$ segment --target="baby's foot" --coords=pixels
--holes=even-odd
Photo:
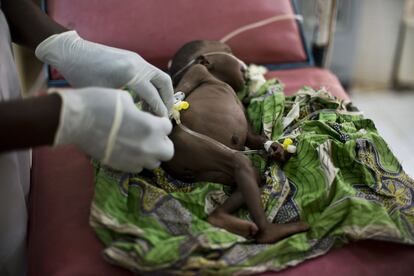
[[[255,236],[258,232],[258,228],[255,223],[245,220],[243,220],[227,213],[222,212],[218,211],[213,211],[207,219],[209,223],[217,227],[222,228],[228,231],[246,238],[251,238]]]
[[[259,230],[258,234],[255,238],[258,243],[266,244],[269,243],[274,243],[286,237],[297,233],[304,232],[309,230],[309,225],[304,222],[296,222],[298,223],[280,224],[275,224],[271,223],[267,224],[265,228]]]

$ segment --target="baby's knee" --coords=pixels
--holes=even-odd
[[[263,180],[260,174],[259,170],[256,169],[253,165],[251,161],[246,155],[242,154],[235,154],[232,161],[235,167],[235,172],[243,172],[243,174],[247,174],[252,176],[251,177],[255,179],[259,186],[263,186],[261,184]]]
[[[245,155],[237,153],[238,154],[235,154],[232,161],[236,172],[241,171],[244,173],[254,175],[256,178],[256,174],[255,169],[252,164],[251,160]]]
[[[239,153],[235,153],[232,158],[232,161],[236,167],[251,167],[252,165],[251,161],[250,160],[246,155]]]

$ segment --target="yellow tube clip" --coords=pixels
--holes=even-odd
[[[186,101],[181,101],[180,105],[179,106],[179,110],[187,110],[189,107],[190,106],[188,102]]]
[[[288,146],[293,144],[293,143],[292,139],[288,138],[287,138],[285,139],[284,140],[282,145],[285,151],[286,149],[287,151]]]

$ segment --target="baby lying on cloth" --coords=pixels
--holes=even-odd
[[[260,177],[247,156],[242,152],[246,146],[251,149],[256,150],[267,148],[268,154],[276,161],[283,162],[286,157],[283,147],[276,142],[268,142],[266,138],[253,133],[245,116],[244,109],[235,92],[241,90],[245,84],[244,72],[245,68],[244,64],[233,55],[230,48],[225,44],[214,41],[193,41],[183,46],[174,56],[170,69],[176,91],[183,92],[190,108],[181,112],[180,119],[181,123],[175,126],[170,136],[175,146],[175,154],[172,160],[163,164],[163,168],[172,176],[182,181],[191,182],[205,181],[234,186],[234,193],[220,206],[209,215],[208,220],[211,224],[237,234],[254,239],[259,243],[273,243],[287,236],[308,230],[309,226],[303,222],[284,224],[275,224],[267,221],[261,202],[259,185]],[[231,214],[244,205],[247,206],[253,222],[242,220]]]
[[[176,56],[171,70],[177,90],[185,91],[190,107],[181,113],[181,124],[177,123],[171,136],[177,146],[175,159],[162,165],[174,178],[161,169],[136,174],[117,172],[95,162],[95,193],[91,208],[90,224],[105,245],[104,256],[110,262],[144,274],[152,271],[159,273],[226,275],[255,273],[271,270],[277,271],[327,253],[331,249],[355,240],[376,239],[414,245],[414,180],[408,176],[377,131],[373,122],[342,101],[331,96],[327,90],[305,87],[292,96],[284,96],[282,84],[276,80],[269,80],[247,93],[238,93],[238,98],[249,98],[246,109],[253,131],[273,140],[293,139],[298,150],[281,168],[277,163],[257,154],[249,156],[262,175],[261,202],[258,198],[258,178],[248,159],[240,151],[246,145],[261,150],[266,139],[252,134],[246,121],[243,108],[233,93],[244,84],[240,64],[227,46],[216,42],[194,42],[185,47]],[[311,231],[283,238],[283,236],[306,230],[307,224],[285,224],[300,221],[301,217],[312,226]],[[283,161],[285,153],[275,144],[271,150],[274,158]],[[262,243],[283,239],[273,244],[257,244],[229,231],[252,237]],[[207,218],[212,224],[230,231],[219,229],[206,222]],[[232,215],[239,206],[246,204],[248,208],[241,208]],[[228,190],[235,191],[229,199]],[[179,64],[179,55],[185,56]],[[264,207],[266,218],[262,216]]]

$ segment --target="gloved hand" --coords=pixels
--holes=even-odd
[[[152,112],[161,116],[167,116],[173,105],[173,89],[171,80],[168,75],[147,62],[136,53],[87,41],[78,36],[77,31],[70,31],[59,34],[52,35],[37,46],[35,53],[40,60],[53,66],[58,70],[73,87],[78,87],[95,86],[121,89],[126,86],[145,102],[150,106]]]
[[[153,169],[159,166],[161,161],[166,161],[172,158],[174,150],[172,141],[166,136],[171,132],[172,124],[168,119],[155,116],[149,113],[138,110],[129,94],[125,91],[105,88],[91,87],[90,88],[57,90],[62,99],[62,105],[59,125],[55,137],[54,145],[73,144],[94,158],[113,168],[130,172],[140,172],[142,168]]]

